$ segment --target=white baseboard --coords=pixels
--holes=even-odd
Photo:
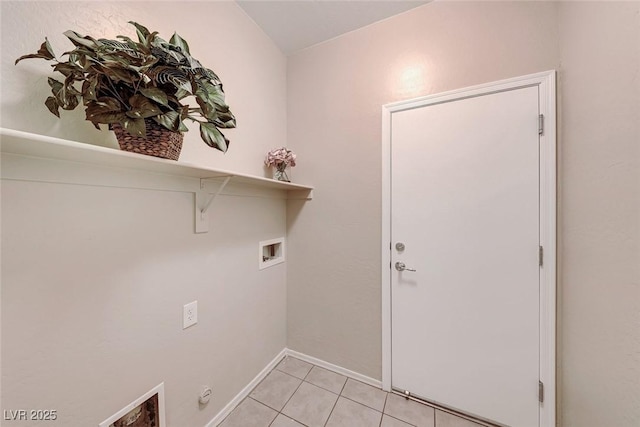
[[[225,419],[250,393],[278,364],[285,356],[291,356],[315,365],[335,372],[358,381],[365,383],[378,388],[382,386],[381,381],[369,377],[347,369],[299,352],[285,348],[248,384],[204,427],[215,427]]]
[[[288,356],[294,357],[307,362],[338,373],[353,379],[367,384],[377,388],[382,388],[382,382],[380,381],[364,375],[316,358],[290,349],[285,349],[287,357]]]
[[[204,427],[215,427],[225,419],[250,393],[277,365],[287,354],[287,349],[285,348],[252,380]]]

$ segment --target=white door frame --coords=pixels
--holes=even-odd
[[[392,374],[391,369],[391,246],[391,125],[392,113],[435,104],[530,86],[539,86],[539,113],[544,116],[544,130],[540,137],[540,243],[544,250],[544,261],[540,271],[540,380],[544,385],[544,402],[540,404],[540,427],[555,427],[556,376],[556,186],[556,72],[553,70],[447,92],[384,105],[382,109],[382,229],[381,252],[382,302],[382,384],[384,390],[391,391]]]

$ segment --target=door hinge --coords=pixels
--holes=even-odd
[[[538,398],[540,403],[543,403],[544,401],[544,386],[543,382],[539,381],[538,392]]]
[[[538,119],[538,129],[539,135],[543,135],[544,131],[544,115],[542,114],[540,114]]]
[[[539,246],[539,266],[542,267],[543,265],[543,259],[544,255],[543,248],[542,246]]]

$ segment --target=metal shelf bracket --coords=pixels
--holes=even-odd
[[[205,200],[209,194],[205,191],[206,181],[215,178],[200,178],[200,190],[195,193],[195,233],[205,233],[209,231],[209,221],[207,212],[215,198],[220,195],[233,176],[226,176],[224,180],[215,193]]]

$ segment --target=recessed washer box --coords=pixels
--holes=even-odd
[[[259,245],[259,269],[261,270],[283,262],[285,261],[285,241],[284,237],[260,242]]]

